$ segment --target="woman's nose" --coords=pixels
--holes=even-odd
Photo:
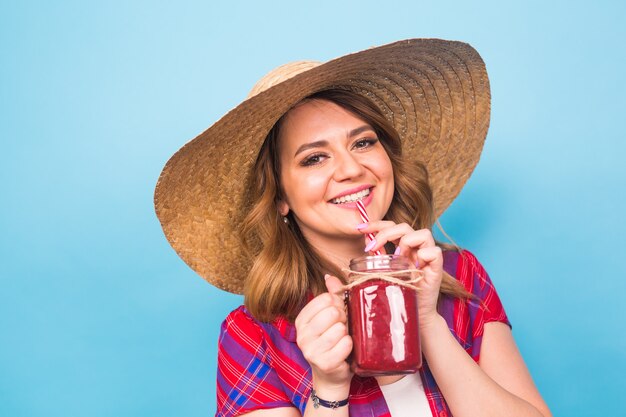
[[[360,177],[364,173],[365,169],[358,159],[350,152],[346,152],[336,156],[336,165],[334,175],[334,180],[338,182]]]

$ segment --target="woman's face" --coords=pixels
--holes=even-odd
[[[362,240],[362,234],[354,227],[362,222],[357,210],[355,200],[362,199],[371,220],[382,219],[388,210],[394,194],[393,169],[389,158],[372,127],[343,108],[331,102],[323,100],[310,100],[299,105],[290,111],[283,120],[278,140],[280,164],[280,179],[284,198],[279,204],[279,212],[285,216],[290,210],[295,217],[301,230],[309,242],[322,245],[326,242],[349,237]]]

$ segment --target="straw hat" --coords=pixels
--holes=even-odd
[[[244,256],[236,230],[249,209],[246,205],[246,184],[259,150],[267,134],[278,119],[296,103],[315,92],[331,88],[344,88],[363,94],[373,101],[393,124],[401,137],[404,155],[426,163],[434,196],[436,217],[440,215],[458,194],[478,162],[489,124],[490,110],[490,90],[484,63],[476,51],[466,43],[434,39],[409,39],[347,55],[322,64],[306,61],[279,67],[261,80],[247,99],[174,154],[164,167],[155,189],[156,212],[168,241],[184,261],[201,276],[217,287],[233,293],[242,293],[244,280],[251,266],[251,260]]]

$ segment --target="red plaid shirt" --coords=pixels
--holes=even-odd
[[[294,325],[281,317],[270,323],[263,323],[254,319],[242,305],[228,315],[221,328],[218,351],[217,394],[217,417],[228,417],[235,416],[257,409],[265,409],[277,407],[297,407],[303,415],[311,390],[311,370],[296,343],[296,333]],[[458,280],[470,292],[478,298],[466,301],[445,296],[440,304],[440,314],[445,318],[452,333],[472,358],[478,362],[484,323],[499,321],[510,325],[498,296],[488,275],[482,266],[470,252],[464,250],[462,255],[454,251],[445,251],[444,256],[444,269]],[[349,400],[349,413],[351,417],[361,416],[390,417],[389,409],[375,378],[365,378],[354,376],[351,385]],[[425,361],[420,374],[433,416],[448,417],[451,413]]]

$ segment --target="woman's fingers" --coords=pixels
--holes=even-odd
[[[343,336],[329,349],[320,354],[318,367],[322,372],[343,371],[349,371],[349,364],[345,361],[352,350],[353,345],[352,338],[347,334]]]
[[[352,341],[347,331],[347,318],[342,297],[341,296],[343,284],[339,279],[333,276],[325,276],[326,286],[329,292],[317,296],[304,307],[296,319],[297,343],[306,359],[311,366],[316,379],[323,384],[325,382],[345,384],[350,382],[351,373],[346,360],[352,349]]]
[[[422,248],[435,247],[436,245],[434,239],[430,230],[426,229],[420,229],[422,230],[413,231],[408,233],[404,235],[399,239],[398,244],[402,249],[409,248]]]
[[[306,304],[297,317],[295,323],[297,327],[303,327],[315,317],[323,310],[331,306],[333,306],[342,311],[344,310],[344,304],[343,299],[339,294],[343,283],[336,277],[328,275],[326,277],[326,285],[329,290],[329,292],[321,294]]]
[[[319,311],[310,321],[303,324],[296,324],[297,334],[297,342],[299,346],[309,345],[321,337],[336,324],[341,324],[345,326],[346,320],[346,315],[344,311],[333,306],[329,306]]]
[[[408,224],[404,223],[398,224],[388,221],[376,221],[365,224],[368,226],[359,228],[364,233],[375,233],[376,243],[365,247],[366,251],[373,251],[381,247],[388,242],[394,243],[397,248],[395,254],[401,254],[407,257],[417,266],[423,269],[426,268],[431,272],[437,274],[441,273],[443,262],[442,251],[436,244],[432,232],[428,229],[413,230]]]
[[[415,254],[415,259],[411,259],[424,273],[425,280],[430,284],[434,283],[438,287],[441,280],[442,280],[443,266],[443,253],[440,247],[435,246],[419,249]]]
[[[307,348],[327,350],[336,344],[343,336],[347,334],[346,325],[347,318],[344,306],[343,300],[339,295],[344,284],[336,277],[328,275],[325,277],[328,293],[321,294],[309,302],[302,310],[296,319],[297,338],[297,342],[299,346]]]
[[[343,283],[336,277],[328,274],[324,277],[325,279],[325,284],[327,289],[330,294],[338,295],[340,302],[341,300],[343,288]]]
[[[408,249],[415,249],[424,247],[435,246],[435,241],[429,229],[413,230],[410,225],[404,223],[396,224],[390,221],[376,221],[367,223],[367,227],[360,228],[361,233],[373,233],[375,238],[375,243],[370,242],[364,251],[374,251],[383,247],[386,243],[391,242],[401,249],[396,251],[396,254],[403,253]]]
[[[420,249],[416,252],[417,260],[421,265],[426,265],[441,266],[442,268],[443,262],[443,257],[441,248],[437,246],[433,246]]]
[[[316,355],[321,355],[332,350],[343,337],[347,335],[347,328],[345,323],[340,322],[336,322],[315,338],[311,339],[310,343],[305,343],[307,352],[303,351],[306,356],[314,357]]]
[[[443,254],[441,248],[437,247],[428,247],[417,250],[417,261],[423,274],[423,279],[417,284],[420,290],[418,293],[418,309],[420,326],[423,326],[432,321],[434,317],[438,317],[437,305],[441,283],[443,278]]]
[[[364,252],[372,252],[379,251],[386,254],[385,250],[384,245],[387,242],[377,238],[376,239],[375,233],[383,228],[387,227],[391,227],[396,224],[390,221],[384,221],[379,221],[364,223],[358,225],[357,229],[364,234],[365,238],[365,245]]]

